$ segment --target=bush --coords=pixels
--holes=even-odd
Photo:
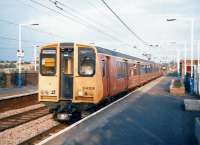
[[[175,88],[179,88],[183,86],[181,80],[180,79],[176,79],[175,81],[174,79],[174,84],[173,84]]]

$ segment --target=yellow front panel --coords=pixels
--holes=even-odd
[[[56,48],[56,61],[54,59],[50,58],[46,58],[42,61],[45,61],[40,63],[44,63],[43,65],[50,67],[54,66],[56,62],[56,73],[56,74],[52,76],[46,76],[39,74],[39,101],[46,101],[55,102],[59,101],[59,69],[59,45],[57,44],[53,44],[45,46],[41,49],[41,52],[43,48]]]
[[[57,77],[41,76],[40,75],[39,86],[39,101],[58,101],[59,92],[57,91],[59,90],[58,86],[56,82],[58,82],[58,78]]]
[[[101,75],[100,66],[97,56],[96,54],[96,63],[95,70],[96,68],[95,75],[93,76],[85,76],[83,77],[78,75],[78,49],[85,48],[91,48],[93,47],[91,46],[79,45],[75,45],[74,54],[74,81],[73,102],[75,103],[79,103],[83,102],[88,103],[97,103],[101,100],[103,99],[103,84]],[[95,47],[92,48],[95,50],[95,53],[97,53]]]

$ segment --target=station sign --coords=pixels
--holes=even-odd
[[[24,57],[24,51],[23,50],[19,50],[18,48],[17,53],[17,57]]]

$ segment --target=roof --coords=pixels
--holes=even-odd
[[[142,61],[143,62],[154,63],[154,62],[142,59],[129,55],[125,54],[115,51],[107,49],[97,46],[96,46],[98,54],[99,53],[101,53],[110,55],[114,56],[121,57],[134,60],[141,62]]]

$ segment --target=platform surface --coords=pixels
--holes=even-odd
[[[188,97],[176,96],[171,96],[169,93],[169,86],[171,77],[163,77],[162,79],[154,81],[154,83],[148,84],[140,90],[133,93],[124,99],[106,109],[92,117],[82,122],[69,130],[56,135],[50,139],[43,142],[43,144],[48,145],[58,144],[69,145],[196,145],[197,143],[194,133],[194,118],[200,115],[200,113],[196,112],[190,112],[184,111],[183,106],[183,99]]]
[[[17,88],[0,88],[0,99],[3,98],[14,96],[17,96],[22,94],[26,94],[30,93],[35,92],[38,90],[37,86],[28,85],[30,86],[26,86],[19,88],[15,87]]]

